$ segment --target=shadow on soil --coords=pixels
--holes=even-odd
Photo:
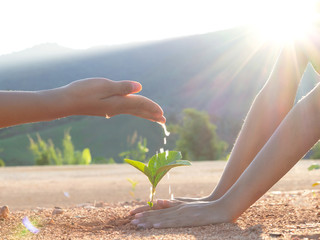
[[[206,226],[187,228],[179,228],[157,229],[135,229],[135,231],[125,232],[127,231],[122,232],[123,235],[129,237],[127,238],[155,237],[160,239],[172,236],[179,236],[183,239],[187,239],[192,236],[197,239],[230,239],[234,238],[239,239],[262,239],[261,235],[263,233],[261,225],[256,225],[246,229],[241,229],[237,224],[229,223],[219,224]]]

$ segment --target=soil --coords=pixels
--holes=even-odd
[[[320,192],[316,187],[312,187],[313,183],[320,179],[320,170],[308,171],[307,167],[311,165],[312,161],[300,161],[288,174],[253,205],[234,223],[212,225],[199,227],[170,229],[138,229],[130,224],[131,218],[128,211],[147,203],[138,199],[147,200],[149,188],[147,179],[130,166],[124,165],[77,166],[59,167],[24,167],[4,168],[0,169],[0,206],[8,206],[10,211],[8,215],[0,213],[0,239],[320,239]],[[170,184],[174,194],[178,196],[192,196],[196,197],[209,194],[221,175],[226,162],[199,162],[190,167],[173,169],[168,180],[166,176],[158,187],[157,198],[169,198],[168,187]],[[28,231],[21,222],[26,216],[40,230],[36,234]],[[131,186],[126,177],[139,182],[133,196]]]

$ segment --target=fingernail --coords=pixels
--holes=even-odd
[[[155,223],[157,224],[153,224],[154,229],[155,228],[159,228],[160,227],[160,223]]]
[[[131,225],[132,224],[136,225],[139,224],[139,220],[137,219],[135,219],[131,221]]]
[[[135,213],[135,218],[139,218],[142,217],[142,213],[137,213],[136,215]]]
[[[146,228],[146,224],[138,224],[137,227],[140,228]]]
[[[163,116],[161,116],[161,120],[160,118],[159,122],[164,123],[166,122],[166,118]]]
[[[141,91],[142,89],[142,85],[140,83],[136,82],[132,82],[132,92],[136,93]]]

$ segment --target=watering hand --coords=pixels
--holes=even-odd
[[[142,87],[140,83],[131,81],[118,81],[118,82],[103,78],[92,78],[75,81],[64,87],[69,104],[69,112],[73,115],[87,115],[109,117],[121,114],[128,114],[154,121],[164,123],[165,121],[161,107],[150,99],[139,95],[131,95],[140,91],[141,91]]]

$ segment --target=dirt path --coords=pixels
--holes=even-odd
[[[0,239],[6,240],[19,239],[77,239],[81,240],[116,239],[209,239],[320,239],[320,190],[311,191],[313,183],[320,179],[320,171],[308,171],[311,161],[301,161],[278,183],[266,194],[240,216],[236,222],[198,227],[170,229],[138,229],[129,222],[133,219],[128,214],[129,210],[145,204],[149,194],[149,185],[146,178],[135,169],[127,165],[74,166],[60,167],[27,167],[5,168],[0,169],[0,205],[8,205],[11,211],[9,215],[0,217]],[[218,181],[226,162],[195,162],[192,167],[178,168],[172,171],[169,179],[165,177],[158,187],[157,198],[169,198],[168,187],[171,183],[174,194],[181,196],[202,196],[210,193],[213,187]],[[134,201],[129,192],[131,187],[126,177],[139,181],[136,192],[136,197],[143,201]],[[27,217],[39,232],[35,234],[28,231],[21,221]]]
[[[102,165],[80,166],[38,167],[12,167],[0,168],[0,205],[6,205],[10,206],[11,210],[28,209],[39,207],[68,207],[87,202],[93,203],[101,201],[109,203],[116,203],[134,200],[130,194],[131,186],[127,179],[127,177],[139,182],[136,188],[135,195],[135,199],[147,200],[149,195],[149,183],[146,177],[130,166],[126,164],[118,165]],[[199,197],[210,193],[218,181],[227,162],[221,161],[211,161],[209,162],[194,162],[192,166],[173,169],[170,172],[170,178],[165,177],[158,186],[156,198],[170,198],[168,189],[170,183],[174,196],[186,196]],[[319,161],[300,161],[286,176],[271,189],[271,191],[288,191],[297,190],[314,189],[311,185],[320,179],[320,170],[308,171],[307,169],[312,162],[316,162],[320,163]]]

